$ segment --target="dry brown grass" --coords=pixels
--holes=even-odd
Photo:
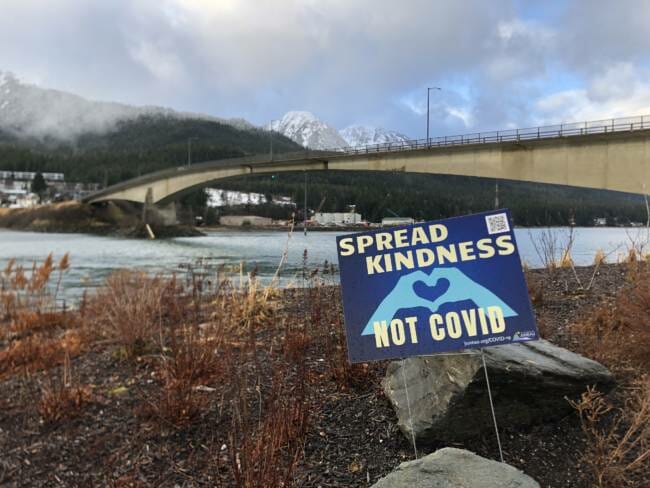
[[[373,380],[372,368],[367,364],[351,364],[348,358],[342,307],[340,296],[340,289],[332,278],[334,274],[334,269],[326,265],[311,276],[305,305],[308,309],[308,315],[305,320],[311,325],[311,334],[318,339],[323,348],[323,352],[329,373],[341,390],[346,390],[354,388],[369,388],[373,386]]]
[[[646,377],[632,383],[631,392],[623,408],[616,408],[604,398],[602,394],[593,388],[589,388],[578,401],[569,401],[580,416],[582,428],[588,438],[587,449],[582,459],[589,467],[599,488],[617,488],[627,486],[641,486],[637,483],[650,472],[650,377]],[[613,421],[609,421],[608,417],[613,417]]]
[[[291,485],[302,454],[312,406],[308,392],[311,385],[328,374],[340,381],[344,389],[363,382],[367,368],[348,365],[338,297],[334,288],[318,283],[293,293],[302,295],[310,303],[288,311],[281,303],[297,304],[273,286],[261,287],[253,273],[238,280],[190,273],[191,278],[181,282],[173,277],[151,276],[137,272],[123,271],[109,277],[104,286],[82,301],[78,311],[61,314],[44,306],[20,313],[14,298],[8,298],[2,332],[13,335],[7,348],[0,351],[0,373],[51,367],[64,363],[63,377],[53,377],[42,384],[38,410],[43,423],[56,423],[78,415],[92,398],[90,389],[72,380],[69,370],[69,358],[83,351],[90,338],[102,338],[93,346],[96,351],[113,348],[115,344],[131,358],[140,356],[137,361],[125,361],[120,367],[133,368],[133,389],[141,401],[135,408],[137,413],[161,429],[171,428],[180,432],[208,419],[228,426],[223,433],[228,444],[228,467],[233,483],[242,487],[279,487]],[[46,262],[40,282],[30,289],[27,283],[29,273],[13,270],[5,274],[12,287],[28,290],[22,300],[54,280],[56,267],[51,260]],[[311,379],[315,362],[307,360],[310,348],[317,348],[328,357],[316,380]],[[44,303],[31,296],[32,304]],[[143,370],[147,380],[140,383]]]
[[[40,370],[47,369],[63,363],[65,358],[77,356],[81,352],[85,342],[85,336],[77,330],[67,331],[58,337],[45,337],[39,334],[31,335],[22,339],[11,341],[5,350],[0,350],[0,377],[17,372],[30,373]]]
[[[646,263],[636,259],[637,253],[632,250],[627,264],[628,284],[618,292],[613,301],[597,308],[588,318],[572,327],[572,333],[580,352],[601,362],[617,373],[624,385],[619,388],[622,406],[615,406],[599,392],[590,388],[582,396],[580,400],[571,403],[578,413],[588,442],[582,461],[591,469],[597,487],[614,488],[637,485],[650,470],[650,377],[648,373],[650,365],[650,271]]]
[[[645,263],[636,263],[630,270],[628,284],[616,295],[613,304],[608,303],[598,308],[585,320],[573,326],[572,332],[581,351],[588,356],[598,360],[614,370],[647,371],[650,366],[650,270]]]
[[[161,382],[160,390],[147,397],[147,406],[144,413],[157,419],[166,425],[181,426],[199,419],[202,413],[206,411],[210,400],[209,392],[217,390],[212,386],[229,378],[231,365],[229,352],[223,346],[223,337],[219,334],[213,334],[194,325],[185,325],[176,330],[169,331],[169,345],[164,347],[157,361],[157,374]]]
[[[156,369],[161,385],[160,391],[147,397],[148,408],[144,412],[168,425],[179,426],[198,420],[207,409],[212,397],[211,393],[229,386],[238,362],[250,362],[255,365],[256,376],[263,375],[258,348],[267,345],[257,337],[261,334],[267,334],[275,323],[275,291],[270,288],[259,289],[253,276],[249,278],[239,286],[235,286],[232,281],[222,276],[211,289],[211,294],[205,295],[208,288],[202,280],[190,279],[183,286],[175,285],[166,288],[175,290],[174,295],[167,294],[160,311],[166,325],[159,332],[160,350],[156,362]],[[233,354],[233,350],[242,351],[237,355]]]
[[[310,406],[306,397],[305,383],[301,382],[294,386],[281,370],[274,377],[270,395],[265,405],[263,417],[257,422],[251,422],[244,397],[240,400],[238,412],[233,416],[229,442],[234,448],[234,456],[231,456],[231,469],[236,486],[243,488],[270,488],[291,486],[294,473],[301,456],[308,424]]]
[[[93,329],[100,334],[116,340],[123,346],[126,356],[132,358],[146,352],[161,329],[163,314],[163,303],[165,298],[177,296],[176,283],[174,279],[167,279],[160,276],[150,276],[143,272],[137,271],[121,270],[108,277],[104,286],[85,304],[84,312]]]
[[[44,423],[52,423],[71,418],[78,415],[84,406],[91,401],[92,392],[89,386],[79,384],[72,376],[69,357],[66,357],[60,378],[50,378],[46,383],[41,385],[41,393],[38,408],[41,418]]]
[[[34,263],[28,270],[11,259],[0,275],[0,340],[5,343],[5,348],[0,350],[0,376],[11,374],[18,371],[26,374],[42,369],[46,369],[63,363],[65,357],[79,354],[87,342],[88,337],[80,322],[78,313],[58,310],[57,301],[63,275],[69,270],[69,260],[67,254],[56,264],[51,254],[40,264]]]

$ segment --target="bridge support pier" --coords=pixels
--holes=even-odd
[[[173,201],[165,205],[153,204],[153,193],[152,188],[148,188],[142,211],[142,220],[144,224],[153,224],[166,226],[178,224],[176,205]]]

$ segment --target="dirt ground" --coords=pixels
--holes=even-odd
[[[55,486],[233,486],[231,439],[228,434],[231,420],[223,410],[224,394],[219,385],[207,385],[205,406],[198,420],[183,426],[162,426],[145,413],[158,381],[155,375],[155,354],[143,355],[134,361],[125,361],[114,344],[99,342],[72,360],[71,369],[80,383],[89,386],[91,398],[76,417],[51,423],[44,423],[38,411],[41,385],[60,370],[60,366],[51,371],[0,377],[0,487]],[[329,347],[315,335],[310,342],[306,357],[309,373],[310,418],[308,430],[295,475],[295,485],[306,487],[367,487],[391,471],[400,463],[414,458],[413,447],[396,427],[396,417],[379,385],[386,367],[385,362],[369,365],[358,383],[343,388],[328,366]],[[505,461],[535,478],[543,487],[593,487],[590,472],[580,463],[585,441],[577,416],[572,414],[557,423],[534,426],[526,431],[509,429],[505,421],[501,426]],[[625,283],[625,271],[622,266],[606,265],[600,268],[590,292],[581,291],[571,270],[561,269],[552,278],[546,271],[528,271],[528,279],[535,310],[542,335],[561,346],[575,350],[567,330],[574,323],[591,312],[594,306],[608,302]],[[492,459],[499,459],[495,436],[488,435],[455,445]],[[287,314],[303,309],[301,291],[289,291],[284,298]],[[339,290],[333,287],[328,306],[340,313]],[[592,268],[578,268],[579,277],[585,284],[591,280]],[[444,446],[419,446],[419,456]],[[274,358],[266,356],[261,359],[272,369]]]

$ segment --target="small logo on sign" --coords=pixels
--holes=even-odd
[[[526,331],[518,331],[513,334],[512,341],[515,342],[523,341],[534,340],[536,336],[536,332],[533,330],[530,330]]]

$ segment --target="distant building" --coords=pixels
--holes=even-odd
[[[261,226],[272,225],[273,223],[272,219],[265,217],[250,215],[227,215],[220,217],[219,221],[221,225],[234,227],[249,226]]]
[[[594,226],[606,226],[607,224],[607,219],[603,217],[604,218],[594,218],[593,220]]]
[[[382,227],[396,226],[413,224],[416,221],[412,218],[408,217],[384,217],[381,223]]]
[[[37,173],[33,172],[16,171],[0,170],[0,181],[5,181],[7,180],[17,182],[31,182],[35,177]],[[41,174],[47,183],[64,182],[64,173],[50,173],[46,172]]]
[[[34,205],[35,198],[31,195],[31,191],[32,183],[37,173],[35,172],[0,170],[0,206],[22,207]],[[47,194],[42,196],[41,203],[45,203],[53,201],[79,200],[88,194],[99,189],[99,184],[95,183],[69,183],[65,181],[64,173],[52,173],[47,172],[41,173],[48,187]]]
[[[319,212],[314,215],[313,219],[317,224],[326,226],[347,225],[356,225],[364,223],[360,214],[353,212]]]
[[[13,189],[9,190],[4,190],[0,189],[0,206],[12,208],[25,208],[34,206],[39,203],[39,196],[26,190],[21,189],[17,190]]]

